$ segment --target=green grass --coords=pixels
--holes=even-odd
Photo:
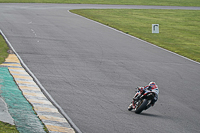
[[[7,123],[1,122],[0,120],[0,133],[19,133],[15,126],[11,125]]]
[[[172,6],[200,6],[200,1],[198,0],[16,0],[0,0],[0,3],[68,3],[85,4],[113,4],[130,5],[160,5],[167,6],[165,5]]]
[[[148,9],[104,9],[85,9],[83,10],[71,10],[71,12],[78,14],[97,21],[104,24],[122,31],[129,34],[137,37],[143,40],[145,40],[156,45],[177,53],[184,56],[194,60],[200,62],[200,11],[188,10],[164,10],[156,9],[152,10]],[[152,24],[159,24],[159,28],[160,34],[152,34]]]
[[[8,54],[7,52],[9,48],[4,39],[1,35],[0,33],[0,64],[5,61],[5,58],[7,58]]]

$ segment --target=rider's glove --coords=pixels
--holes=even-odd
[[[142,88],[144,87],[139,87],[138,90],[142,93],[144,89]]]

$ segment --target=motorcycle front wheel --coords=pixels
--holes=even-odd
[[[128,111],[131,111],[133,108],[132,103],[131,103],[128,108]]]
[[[135,113],[138,114],[139,114],[144,110],[148,103],[148,100],[146,99],[144,99],[141,105],[137,108],[136,107]]]

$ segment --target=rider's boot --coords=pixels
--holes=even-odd
[[[145,110],[147,110],[149,107],[154,106],[154,105],[157,100],[153,99],[150,104],[146,106]]]
[[[145,108],[146,111],[150,106],[151,108],[152,104],[148,104]]]

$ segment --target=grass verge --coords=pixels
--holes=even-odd
[[[1,122],[0,120],[0,133],[19,133],[19,132],[16,128],[16,127],[7,123]]]
[[[128,5],[154,5],[171,6],[200,6],[200,4],[199,0],[166,0],[16,0],[0,0],[0,3],[66,3],[83,4],[111,4]]]
[[[146,9],[85,9],[77,10],[71,10],[71,12],[81,15],[99,22],[119,30],[139,38],[147,41],[156,45],[174,52],[194,60],[200,62],[200,23],[199,25],[200,19],[200,10],[193,11],[195,10],[176,10]],[[152,24],[159,24],[159,34],[152,34]]]
[[[5,61],[5,57],[6,59],[8,55],[7,51],[9,50],[9,48],[3,37],[2,37],[0,33],[0,64],[4,62]]]

